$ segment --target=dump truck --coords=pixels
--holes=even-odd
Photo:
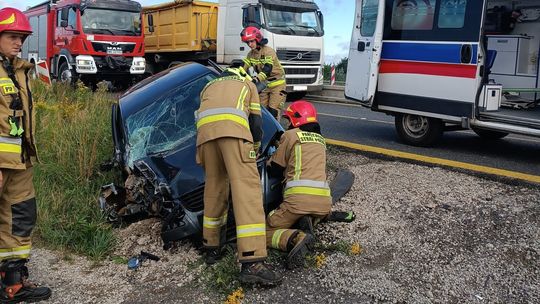
[[[186,61],[194,61],[205,63],[210,59],[222,65],[229,65],[242,60],[249,51],[249,47],[240,40],[240,32],[245,26],[254,25],[260,28],[270,47],[274,49],[285,70],[288,92],[303,92],[321,90],[323,82],[323,65],[324,61],[323,40],[323,15],[314,1],[298,0],[222,0],[218,3],[187,0],[174,0],[176,1],[152,6],[143,7],[143,18],[147,21],[144,28],[145,40],[145,55],[147,71],[152,74]]]

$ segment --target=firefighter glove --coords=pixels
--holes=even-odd
[[[258,153],[259,153],[259,150],[261,146],[261,142],[259,141],[255,142],[254,141],[253,147],[255,152]]]

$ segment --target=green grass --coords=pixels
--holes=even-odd
[[[36,138],[40,164],[36,165],[34,181],[38,203],[39,216],[36,232],[40,244],[51,248],[65,250],[86,255],[95,259],[101,259],[109,253],[115,242],[111,228],[104,220],[98,206],[97,201],[101,185],[118,180],[112,173],[99,172],[99,165],[112,157],[112,148],[110,118],[111,105],[114,100],[104,87],[100,87],[97,91],[93,92],[80,84],[75,88],[58,84],[48,87],[37,80],[33,85],[34,107],[37,112]]]
[[[227,295],[238,289],[241,285],[238,279],[240,271],[239,267],[237,266],[236,257],[233,249],[226,247],[226,253],[223,258],[213,265],[207,267],[207,268],[202,274],[202,279],[205,286],[209,290],[219,293],[223,295]]]

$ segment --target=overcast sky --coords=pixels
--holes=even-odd
[[[355,1],[351,0],[315,0],[324,14],[325,22],[325,45],[326,63],[337,62],[348,55],[349,42],[352,29],[354,14],[354,5]],[[17,8],[23,10],[30,6],[45,2],[42,0],[0,0],[0,8],[8,6]],[[169,2],[168,0],[138,0],[143,6]],[[214,1],[210,0],[210,2],[219,2],[216,0]]]

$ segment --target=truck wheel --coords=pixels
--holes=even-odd
[[[395,124],[396,130],[400,139],[407,144],[415,146],[419,146],[426,147],[431,146],[442,136],[444,124],[440,119],[432,118],[417,115],[405,114],[396,114],[395,119]]]
[[[70,67],[67,62],[64,62],[60,65],[58,75],[58,79],[60,82],[68,84],[73,85],[77,82],[77,77],[76,72],[73,71]]]
[[[495,140],[500,139],[508,135],[509,133],[497,131],[483,129],[473,128],[471,129],[479,136],[483,139],[490,140]]]

